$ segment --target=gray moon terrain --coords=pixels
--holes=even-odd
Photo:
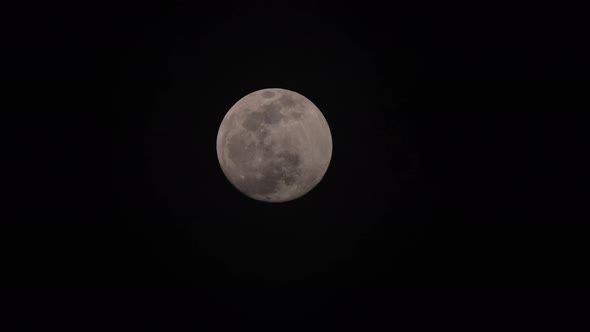
[[[296,199],[306,194],[320,182],[328,168],[332,153],[332,138],[328,123],[318,108],[307,98],[293,91],[277,88],[257,90],[245,96],[232,106],[225,116],[219,128],[217,139],[217,153],[219,162],[223,172],[231,184],[248,197],[265,202],[284,202]]]

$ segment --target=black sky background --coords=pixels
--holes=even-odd
[[[372,3],[252,2],[217,2],[206,4],[188,1],[101,3],[88,2],[37,4],[17,9],[27,20],[9,20],[8,55],[14,55],[3,81],[23,89],[8,127],[18,128],[7,143],[9,211],[3,247],[6,282],[1,291],[9,331],[48,328],[71,331],[130,330],[134,331],[293,330],[310,329],[366,331],[447,328],[471,330],[523,329],[538,326],[566,329],[584,327],[583,314],[587,311],[586,222],[578,207],[585,204],[583,180],[582,107],[573,96],[585,92],[578,19],[569,12],[543,6],[413,2]],[[245,94],[267,87],[282,87],[304,94],[320,108],[330,125],[335,149],[330,167],[320,185],[300,199],[282,204],[267,204],[248,199],[231,186],[221,172],[215,150],[216,133],[226,111]]]

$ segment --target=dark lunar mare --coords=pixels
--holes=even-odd
[[[265,166],[262,170],[263,177],[260,179],[249,177],[243,180],[245,190],[248,194],[259,195],[269,195],[278,191],[281,180],[287,185],[291,185],[295,183],[297,179],[301,174],[301,162],[300,158],[297,154],[284,151],[279,153],[269,162]]]
[[[267,90],[262,92],[262,97],[265,98],[270,98],[274,97],[275,93],[271,91]]]
[[[263,111],[262,111],[264,118],[264,123],[267,124],[275,124],[279,122],[283,119],[283,115],[280,112],[280,106],[275,103],[271,103],[262,107]]]
[[[253,132],[257,131],[260,126],[264,121],[265,120],[264,115],[260,112],[251,112],[245,119],[242,123],[242,125],[246,130],[253,131]]]
[[[253,141],[248,141],[244,139],[244,135],[234,135],[229,139],[228,146],[229,158],[237,165],[244,165],[250,162],[253,158],[255,152],[257,148],[257,144]]]
[[[287,108],[289,108],[293,107],[297,105],[297,102],[290,96],[286,94],[283,94],[278,100],[280,104]]]

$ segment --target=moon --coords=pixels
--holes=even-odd
[[[286,202],[302,197],[316,186],[324,176],[329,166],[332,154],[332,138],[329,126],[321,111],[307,98],[296,92],[279,88],[269,88],[253,92],[243,97],[232,106],[223,119],[218,131],[217,140],[217,155],[222,171],[231,184],[243,194],[258,201],[269,202]]]

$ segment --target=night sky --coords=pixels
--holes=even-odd
[[[143,1],[24,4],[18,10],[26,19],[10,19],[9,55],[15,55],[2,81],[20,88],[14,122],[6,122],[15,132],[6,151],[10,215],[1,222],[10,229],[2,234],[3,274],[8,276],[0,294],[9,327],[1,330],[112,331],[323,331],[490,330],[525,330],[537,326],[567,331],[587,323],[581,319],[588,311],[587,288],[587,222],[576,207],[587,202],[581,177],[587,146],[582,145],[580,112],[586,110],[571,97],[588,90],[578,61],[584,58],[576,34],[580,22],[558,10],[535,5],[485,6],[476,2],[317,3],[303,0],[254,2]],[[216,135],[224,115],[237,100],[256,90],[275,87],[293,90],[309,98],[323,113],[332,131],[333,153],[330,167],[318,186],[302,198],[282,204],[261,203],[239,193],[223,175],[216,154]]]

